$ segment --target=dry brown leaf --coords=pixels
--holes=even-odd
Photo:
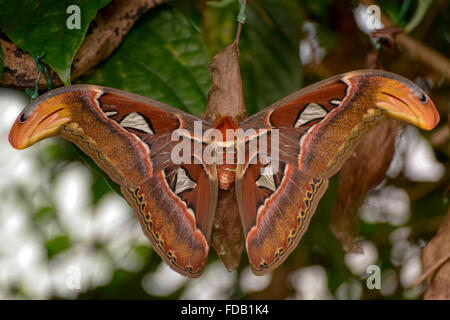
[[[450,210],[449,210],[440,227],[436,236],[424,247],[422,254],[422,258],[424,273],[416,283],[421,282],[425,277],[427,280],[427,288],[423,299],[450,299]]]
[[[228,115],[234,118],[242,117],[246,112],[242,81],[238,57],[239,55],[237,42],[233,42],[232,44],[221,51],[210,61],[209,69],[212,79],[212,83],[209,91],[207,105],[203,118],[214,121],[216,120],[217,115]]]
[[[223,263],[230,272],[239,266],[243,249],[242,232],[241,222],[237,203],[235,193],[234,187],[226,190],[219,190],[219,194],[216,212],[213,225],[212,242],[212,246]]]
[[[352,155],[345,163],[340,172],[339,178],[338,197],[337,202],[331,216],[330,227],[333,233],[340,241],[345,251],[350,252],[359,251],[358,245],[355,245],[354,239],[358,232],[357,213],[360,205],[369,190],[380,183],[383,179],[393,157],[398,128],[398,123],[394,120],[390,120],[380,124],[371,131],[361,143],[357,146]]]
[[[228,115],[234,118],[242,118],[246,112],[240,68],[238,58],[238,47],[237,42],[233,42],[232,44],[221,51],[213,58],[209,66],[209,70],[212,80],[208,96],[207,106],[202,118],[215,122],[219,116]],[[225,266],[230,271],[236,269],[240,262],[243,249],[242,230],[238,207],[235,195],[235,191],[234,186],[227,190],[219,190],[219,194],[217,207],[215,215],[212,237],[212,246]]]

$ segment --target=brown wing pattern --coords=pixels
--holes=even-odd
[[[281,263],[296,246],[307,229],[318,202],[327,188],[328,178],[337,172],[367,131],[382,119],[389,118],[402,120],[428,130],[434,128],[439,120],[439,114],[428,96],[412,82],[395,74],[374,70],[361,70],[333,77],[303,89],[281,100],[240,124],[241,129],[262,129],[237,139],[238,146],[244,144],[247,151],[255,140],[266,137],[268,145],[267,151],[260,146],[246,155],[245,164],[237,164],[235,173],[236,194],[250,263],[255,273],[260,274],[271,270]],[[175,164],[170,156],[178,141],[172,141],[172,133],[178,129],[185,129],[184,138],[192,145],[198,145],[198,139],[193,135],[195,122],[198,118],[156,101],[120,90],[88,85],[76,85],[53,90],[33,101],[18,117],[10,132],[9,141],[16,148],[23,149],[45,138],[59,135],[74,143],[87,154],[116,182],[121,185],[124,196],[133,207],[143,229],[158,254],[180,273],[192,277],[200,275],[206,262],[218,191],[218,179],[215,165],[206,165],[201,152],[207,146],[201,142],[200,152],[194,148],[192,164]],[[277,156],[278,166],[274,167],[262,161],[265,156]],[[235,168],[226,163],[224,173]],[[209,123],[203,122],[203,129],[212,128]],[[227,187],[233,182],[227,180]]]
[[[410,81],[395,74],[374,70],[361,70],[333,77],[303,89],[285,98],[244,121],[240,126],[245,130],[252,128],[265,129],[268,135],[274,135],[276,130],[279,137],[278,146],[270,145],[271,157],[276,157],[281,165],[278,172],[264,176],[261,172],[261,163],[251,164],[248,157],[247,163],[238,167],[236,178],[236,190],[250,264],[256,274],[261,274],[276,267],[296,246],[302,236],[306,231],[317,204],[326,189],[328,178],[337,172],[357,144],[370,129],[380,121],[388,117],[405,121],[425,129],[431,129],[439,122],[439,116],[433,104],[423,91]],[[244,143],[250,143],[251,139],[246,139]]]
[[[193,277],[201,274],[208,255],[210,236],[217,198],[217,180],[215,166],[206,166],[202,164],[202,155],[195,154],[199,164],[184,164],[174,165],[171,160],[172,147],[179,142],[171,140],[172,132],[178,129],[185,129],[192,133],[195,121],[200,119],[159,102],[123,91],[102,87],[83,85],[77,85],[54,90],[36,99],[19,116],[10,133],[11,144],[18,148],[24,148],[44,138],[55,135],[59,135],[74,143],[87,154],[116,182],[121,185],[124,196],[134,209],[144,231],[158,254],[180,273]],[[211,127],[208,123],[203,122],[205,128]]]
[[[246,238],[246,248],[252,270],[256,274],[262,274],[275,268],[285,260],[290,253],[298,244],[301,238],[306,231],[316,208],[317,204],[327,188],[328,180],[311,178],[299,171],[294,165],[282,164],[277,173],[261,175],[262,164],[251,164],[246,171],[238,175],[236,182],[236,189],[239,207],[241,214],[244,231]]]
[[[217,179],[208,176],[207,172],[199,165],[182,165],[168,167],[136,188],[128,188],[122,187],[122,192],[127,200],[134,209],[137,217],[146,235],[159,255],[175,270],[190,277],[198,277],[203,271],[208,255],[212,225],[217,199],[218,186]]]

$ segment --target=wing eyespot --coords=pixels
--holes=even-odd
[[[419,94],[419,99],[422,103],[426,103],[427,102],[427,98],[425,94],[421,92]]]
[[[24,123],[26,121],[27,117],[26,118],[25,113],[22,113],[19,118],[19,122],[22,123]]]

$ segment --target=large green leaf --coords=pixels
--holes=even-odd
[[[120,48],[114,53],[112,57],[100,66],[98,71],[88,78],[80,81],[113,87],[144,95],[197,115],[201,114],[205,107],[208,88],[210,83],[210,79],[207,67],[208,63],[208,58],[206,49],[197,30],[184,15],[166,5],[153,10],[139,21],[122,43]]]
[[[0,28],[17,46],[35,56],[45,54],[43,61],[48,64],[51,68],[57,72],[62,81],[66,84],[70,82],[70,70],[73,59],[84,38],[84,36],[90,23],[95,17],[98,10],[112,0],[24,0],[18,1],[4,0],[0,0]],[[72,5],[77,5],[80,9],[80,29],[69,29],[67,26],[67,21],[71,16],[73,12],[67,13],[67,8]]]
[[[4,64],[3,57],[3,53],[0,45],[0,79],[1,79],[3,71]]]

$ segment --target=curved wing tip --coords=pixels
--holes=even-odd
[[[436,127],[440,120],[439,114],[434,104],[430,98],[422,88],[412,81],[402,76],[388,71],[372,69],[350,71],[342,76],[349,79],[355,77],[360,79],[369,78],[374,79],[369,81],[369,86],[376,84],[378,88],[372,92],[376,94],[376,105],[380,108],[386,111],[387,114],[393,118],[407,122],[425,130],[430,130]]]

